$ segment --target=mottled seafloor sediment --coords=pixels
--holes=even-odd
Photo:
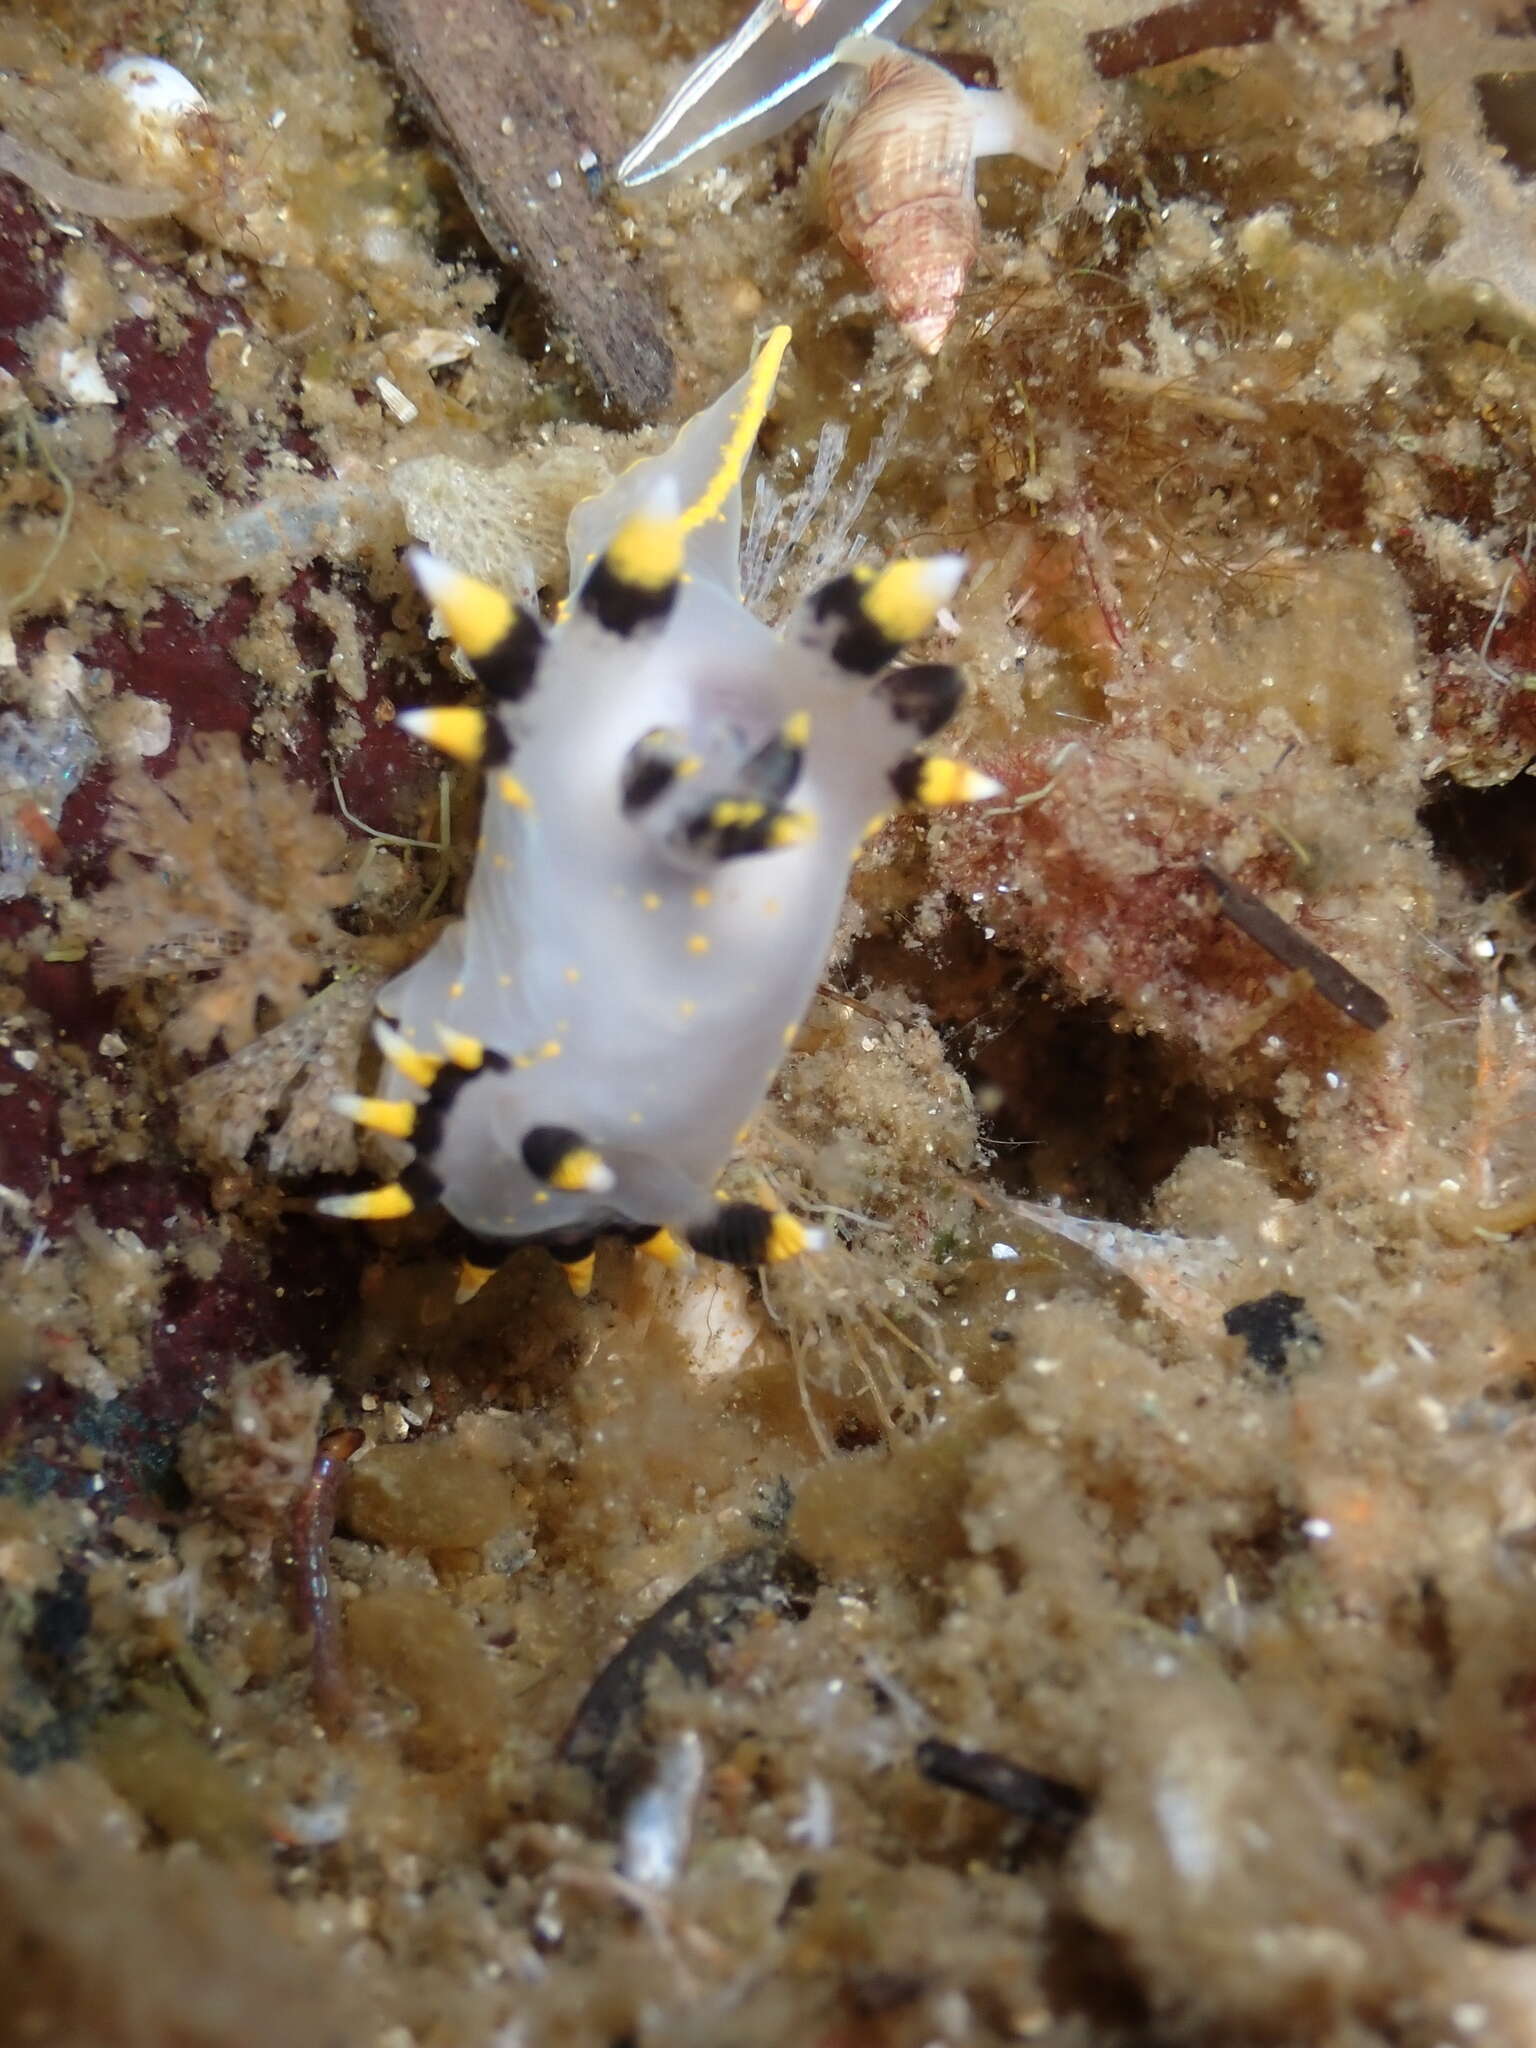
[[[1531,887],[1536,875],[1536,224],[1529,42],[1516,21],[1445,3],[1167,14],[1130,48],[1097,35],[1131,10],[953,5],[913,32],[970,78],[999,78],[1073,146],[1059,180],[1007,158],[982,167],[982,252],[945,349],[919,362],[820,220],[804,131],[667,191],[617,195],[600,178],[732,9],[547,5],[506,19],[566,76],[578,51],[596,174],[567,134],[502,200],[526,227],[562,178],[599,292],[566,291],[558,240],[499,262],[381,51],[343,5],[58,3],[0,23],[0,280],[0,1739],[0,2042],[191,2048],[844,2048],[1525,2044],[1536,2040],[1536,1032]],[[357,1083],[372,992],[462,900],[477,791],[389,724],[394,705],[463,694],[398,563],[407,537],[557,601],[567,509],[741,371],[757,331],[784,319],[796,346],[760,446],[749,578],[769,614],[852,548],[960,547],[973,570],[932,648],[972,679],[958,740],[1010,790],[990,811],[894,823],[864,858],[826,985],[743,1149],[741,1171],[829,1226],[830,1250],[769,1277],[669,1280],[609,1247],[584,1305],[530,1252],[455,1311],[453,1255],[431,1217],[370,1231],[315,1220],[307,1201],[366,1166],[328,1096]],[[338,1630],[318,1703],[289,1552],[321,1431],[360,1428],[328,1554]],[[171,157],[151,158],[98,71],[122,47],[174,62],[208,102]],[[71,210],[41,164],[173,202],[142,221]]]

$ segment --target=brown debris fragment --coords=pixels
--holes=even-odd
[[[214,1510],[226,1524],[246,1536],[256,1557],[264,1561],[292,1505],[307,1481],[318,1422],[330,1393],[328,1382],[299,1373],[290,1354],[280,1353],[236,1368],[218,1405],[184,1434],[180,1448],[180,1470],[194,1498]]]
[[[655,301],[640,272],[626,260],[585,174],[608,152],[590,82],[569,48],[552,48],[519,0],[363,0],[362,15],[404,82],[408,94],[442,144],[466,200],[496,253],[523,273],[571,342],[604,401],[635,419],[651,418],[668,404],[674,364]]]
[[[1217,891],[1222,914],[1280,963],[1308,975],[1318,993],[1353,1021],[1370,1031],[1380,1030],[1390,1019],[1391,1011],[1384,998],[1331,955],[1267,907],[1260,898],[1206,861],[1201,863],[1201,871]]]
[[[1232,47],[1271,40],[1280,24],[1306,20],[1297,0],[1180,0],[1180,4],[1164,7],[1130,22],[1093,31],[1086,38],[1088,55],[1099,77],[1110,79],[1184,59],[1213,48]]]
[[[100,983],[111,988],[142,979],[184,983],[186,1002],[166,1031],[173,1050],[204,1053],[219,1036],[235,1052],[255,1038],[263,1005],[285,1017],[348,945],[331,916],[353,896],[353,880],[344,869],[349,840],[339,820],[316,813],[310,793],[267,761],[246,761],[233,735],[216,733],[192,739],[169,774],[157,781],[139,768],[118,776],[109,830],[119,845],[111,860],[112,881],[91,900]]]

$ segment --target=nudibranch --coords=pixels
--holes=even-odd
[[[748,1267],[816,1248],[819,1234],[770,1202],[719,1199],[714,1187],[811,999],[834,933],[850,867],[868,833],[898,802],[926,806],[991,798],[1001,785],[962,764],[914,750],[955,712],[963,685],[950,666],[895,664],[904,646],[927,635],[963,573],[952,554],[851,569],[813,593],[778,636],[745,609],[739,588],[740,484],[789,337],[779,328],[735,387],[686,425],[668,451],[637,463],[573,513],[568,533],[573,597],[552,629],[445,562],[413,549],[413,573],[484,689],[487,705],[402,712],[409,731],[488,774],[481,839],[463,918],[380,994],[376,1035],[387,1069],[380,1095],[337,1099],[358,1124],[410,1143],[414,1155],[393,1184],[320,1203],[329,1215],[380,1220],[440,1202],[469,1236],[460,1299],[467,1298],[514,1246],[543,1244],[585,1294],[599,1236],[612,1233],[669,1262],[692,1251]]]

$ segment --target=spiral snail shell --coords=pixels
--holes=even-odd
[[[980,244],[980,216],[974,192],[976,159],[989,153],[1019,153],[1053,167],[1061,156],[1008,93],[966,88],[936,62],[876,37],[853,37],[839,45],[835,57],[853,73],[846,88],[828,108],[820,136],[826,211],[831,225],[848,253],[865,268],[902,332],[922,354],[935,355],[949,332]]]

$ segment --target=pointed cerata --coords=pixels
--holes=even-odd
[[[381,1093],[337,1098],[341,1113],[412,1148],[410,1164],[386,1187],[321,1203],[333,1215],[386,1220],[440,1202],[468,1237],[459,1296],[469,1298],[512,1247],[535,1241],[554,1254],[577,1294],[590,1288],[597,1240],[611,1234],[670,1264],[691,1251],[750,1266],[817,1249],[820,1233],[770,1204],[720,1200],[715,1186],[813,994],[838,918],[849,871],[872,813],[992,798],[1001,786],[973,769],[915,750],[957,707],[960,681],[947,667],[893,667],[904,647],[928,634],[963,573],[954,555],[857,568],[815,591],[778,636],[744,609],[739,589],[740,484],[789,336],[778,329],[736,386],[684,427],[668,451],[635,464],[570,520],[572,603],[550,631],[489,588],[430,556],[412,555],[416,578],[483,685],[484,708],[404,714],[407,729],[456,758],[487,764],[481,844],[462,919],[380,994]]]

